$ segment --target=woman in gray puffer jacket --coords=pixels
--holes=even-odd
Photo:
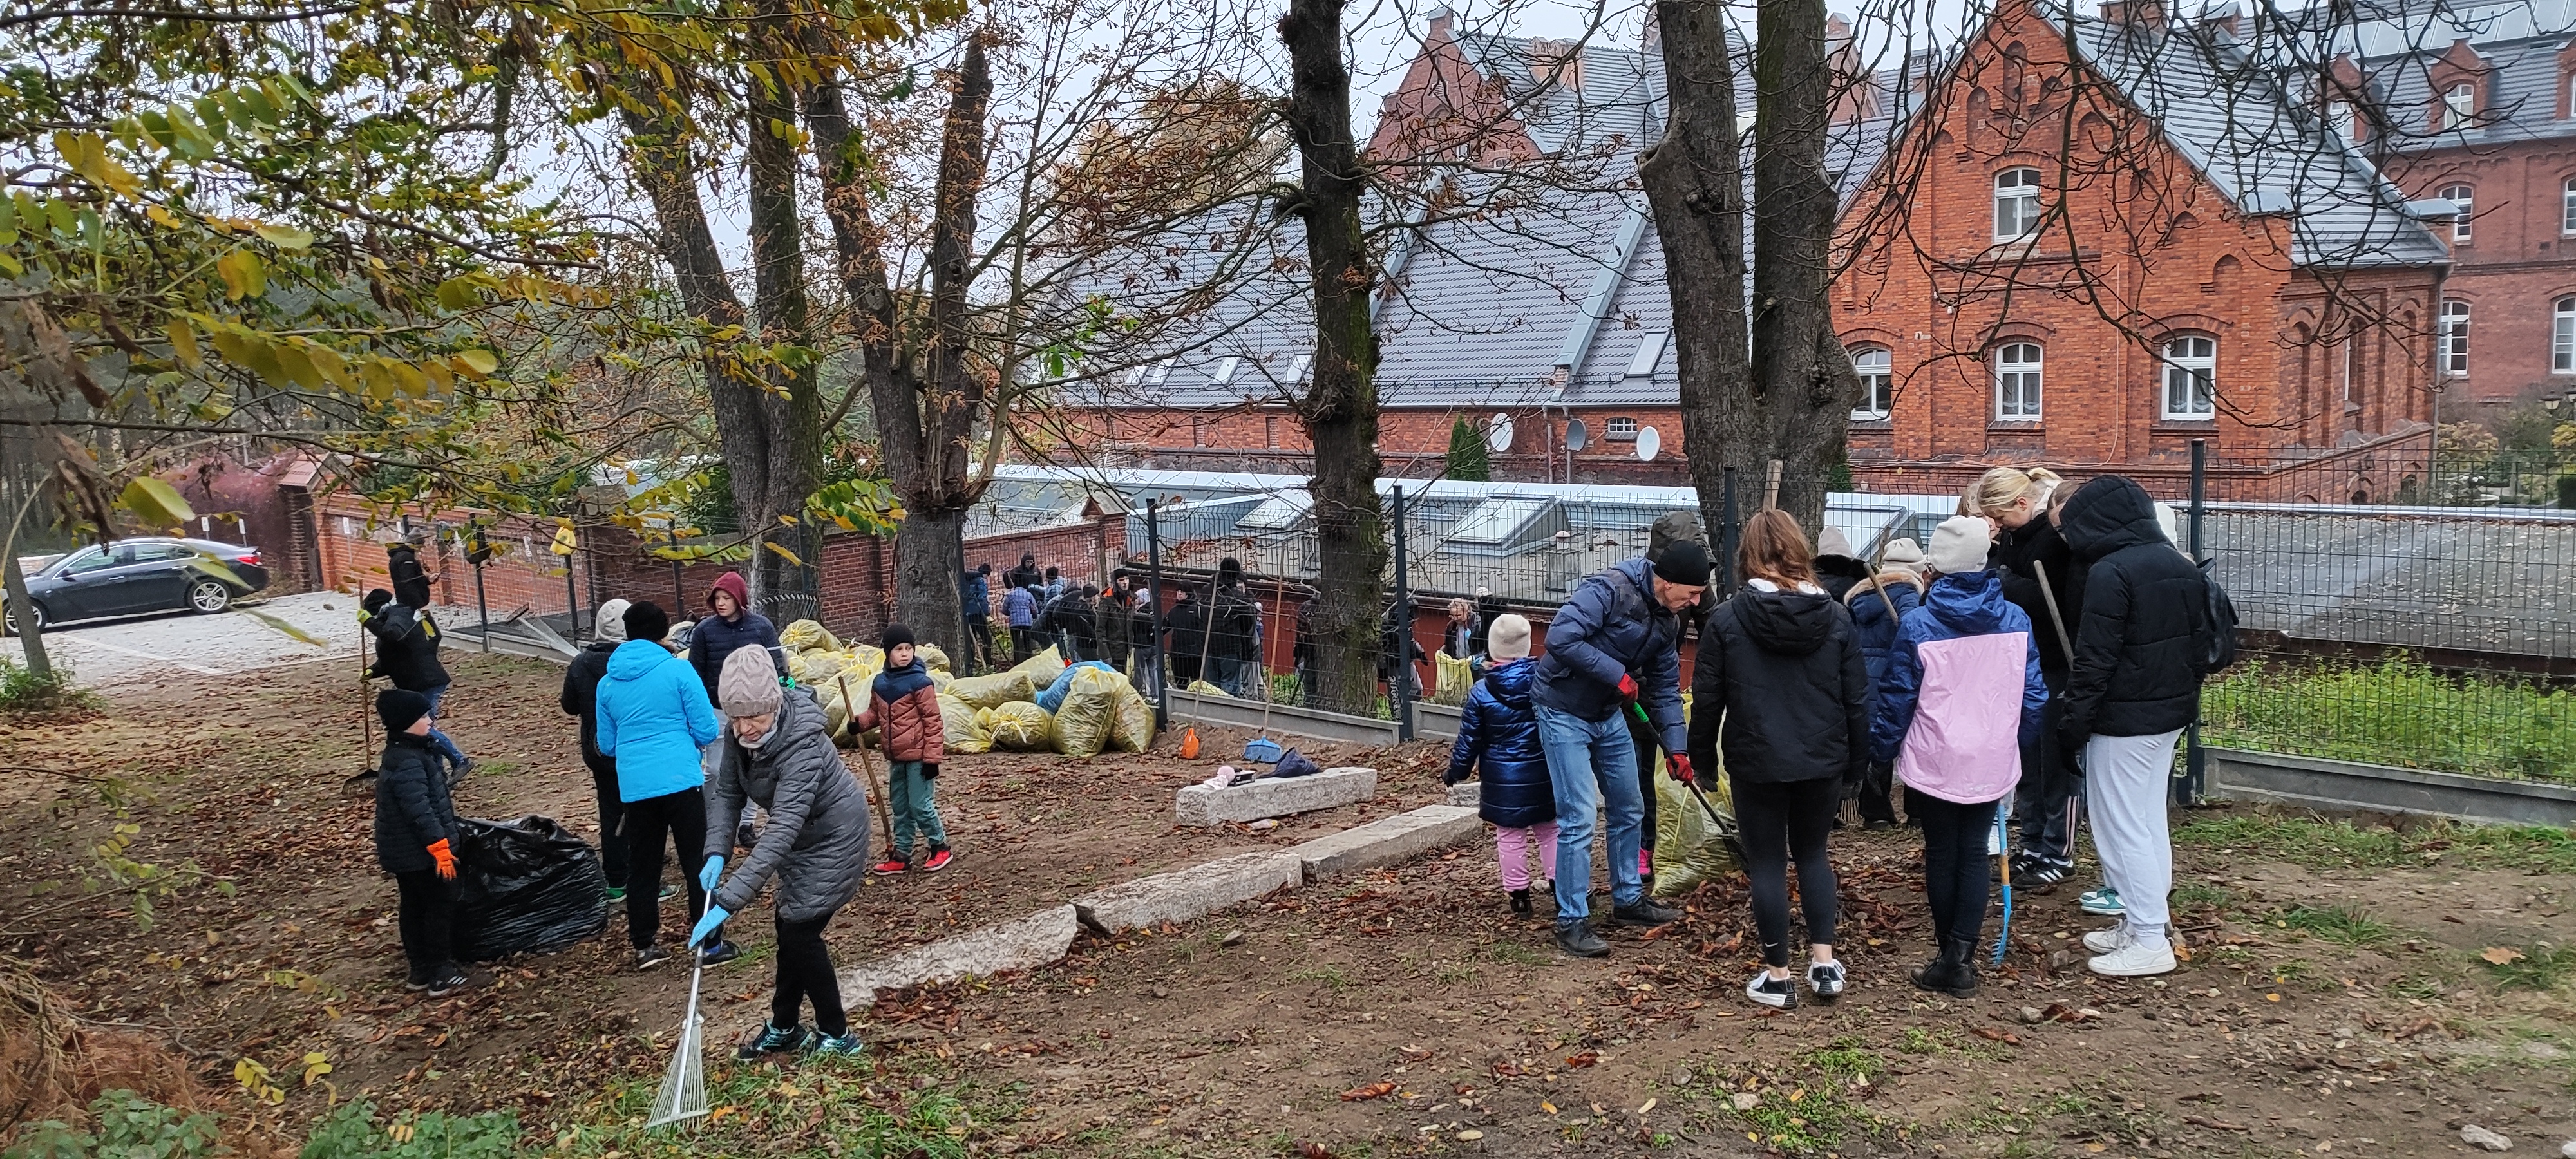
[[[746,802],[761,805],[769,814],[756,843],[730,875],[723,874],[724,858],[710,857],[702,877],[712,893],[711,909],[699,926],[708,930],[751,901],[773,874],[778,880],[775,908],[777,943],[776,985],[771,1017],[761,1033],[737,1052],[746,1062],[775,1050],[854,1055],[861,1047],[846,1018],[823,931],[856,891],[870,855],[866,800],[827,733],[822,710],[805,690],[782,688],[764,650],[742,649],[728,657],[718,685],[728,728],[706,790],[708,849],[726,848]],[[811,1032],[800,1023],[800,1007],[809,999],[815,1010],[815,1026]]]

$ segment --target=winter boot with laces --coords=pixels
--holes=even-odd
[[[783,1029],[765,1021],[761,1032],[738,1048],[736,1055],[737,1061],[748,1062],[756,1061],[766,1054],[806,1050],[811,1046],[815,1034],[799,1023]]]

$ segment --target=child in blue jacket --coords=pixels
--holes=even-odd
[[[1558,837],[1553,790],[1532,704],[1531,624],[1518,614],[1503,614],[1490,624],[1488,639],[1489,666],[1467,700],[1444,782],[1452,786],[1464,780],[1472,768],[1481,768],[1480,816],[1495,827],[1495,844],[1501,879],[1514,913],[1527,918],[1533,913],[1527,860],[1530,846],[1535,844],[1548,888],[1553,889]]]
[[[1874,574],[1851,587],[1843,597],[1851,613],[1873,692],[1873,713],[1877,697],[1884,694],[1889,661],[1897,644],[1900,622],[1921,603],[1926,584],[1922,549],[1912,538],[1898,538],[1886,544]],[[1875,829],[1893,827],[1897,819],[1892,802],[1892,762],[1871,759],[1858,782],[1848,787],[1865,827]]]

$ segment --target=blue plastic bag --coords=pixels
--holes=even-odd
[[[1086,661],[1064,668],[1047,687],[1036,694],[1034,701],[1051,714],[1060,710],[1063,702],[1069,692],[1076,672],[1085,668],[1097,669],[1116,675],[1115,669],[1105,661]]]

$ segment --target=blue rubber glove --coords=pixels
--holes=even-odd
[[[708,857],[699,874],[699,883],[703,889],[712,891],[718,885],[725,862],[725,858],[719,854]]]
[[[720,906],[711,905],[705,915],[701,918],[693,929],[687,945],[691,948],[697,948],[713,934],[730,916],[729,911]]]

